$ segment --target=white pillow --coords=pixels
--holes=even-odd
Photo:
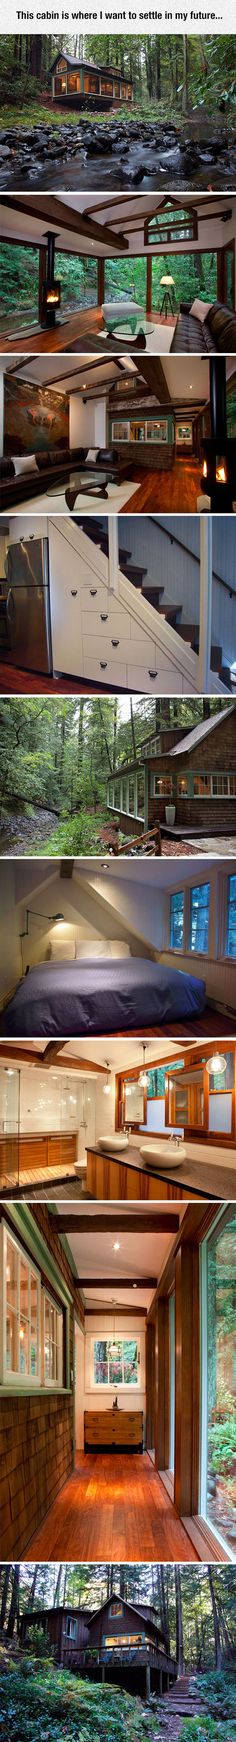
[[[64,960],[70,960],[75,959],[75,940],[61,940],[50,941],[49,950],[49,959],[57,961]]]
[[[90,461],[96,461],[97,459],[98,454],[99,450],[98,448],[90,448],[87,453],[86,458],[86,463]]]
[[[119,959],[125,958],[131,956],[131,952],[130,947],[126,942],[118,940],[111,940],[110,945],[111,957]]]
[[[96,939],[92,940],[88,940],[84,942],[78,942],[76,945],[76,959],[84,959],[88,958],[95,959],[103,957],[106,957],[111,954],[110,942],[104,939]]]
[[[203,324],[207,318],[210,309],[212,305],[212,301],[206,302],[202,301],[201,299],[196,297],[193,302],[190,309],[190,314],[197,317]]]
[[[36,455],[31,455],[23,457],[13,457],[13,462],[16,476],[20,476],[25,473],[34,473],[38,471],[36,459]]]

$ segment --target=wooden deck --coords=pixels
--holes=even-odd
[[[86,1455],[80,1452],[75,1472],[66,1483],[47,1515],[45,1522],[35,1534],[24,1556],[26,1561],[103,1561],[135,1563],[158,1561],[180,1562],[197,1561],[198,1557],[170,1499],[147,1454],[133,1454],[91,1453]]]

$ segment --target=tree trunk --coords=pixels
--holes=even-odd
[[[11,1639],[13,1638],[15,1624],[18,1620],[19,1602],[19,1590],[20,1570],[19,1565],[14,1565],[11,1600],[7,1628],[7,1637]]]
[[[183,1646],[183,1629],[182,1606],[181,1579],[180,1569],[177,1564],[175,1567],[175,1581],[176,1603],[176,1652],[178,1672],[179,1675],[183,1674],[184,1665]]]
[[[27,1603],[27,1609],[34,1608],[34,1604],[36,1591],[37,1580],[39,1569],[39,1563],[34,1566],[34,1570],[33,1577],[28,1596]]]
[[[4,1577],[2,1593],[1,1605],[0,1618],[0,1631],[3,1630],[5,1621],[7,1604],[8,1594],[10,1582],[10,1565],[6,1567]]]
[[[214,1586],[213,1573],[211,1565],[208,1565],[208,1575],[211,1599],[212,1606],[214,1633],[215,1659],[215,1669],[221,1669],[222,1663],[222,1651],[220,1634],[219,1617],[216,1595]]]
[[[188,108],[188,37],[185,35],[183,35],[183,74],[182,97],[182,107],[183,113],[186,113]]]

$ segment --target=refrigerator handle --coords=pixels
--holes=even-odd
[[[15,607],[14,603],[14,599],[11,587],[10,587],[7,595],[6,606],[6,614],[9,624],[13,623],[14,617]]]

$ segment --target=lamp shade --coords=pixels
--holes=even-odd
[[[222,1056],[220,1053],[216,1052],[206,1061],[206,1069],[209,1075],[224,1074],[227,1068],[227,1061],[223,1054]]]

